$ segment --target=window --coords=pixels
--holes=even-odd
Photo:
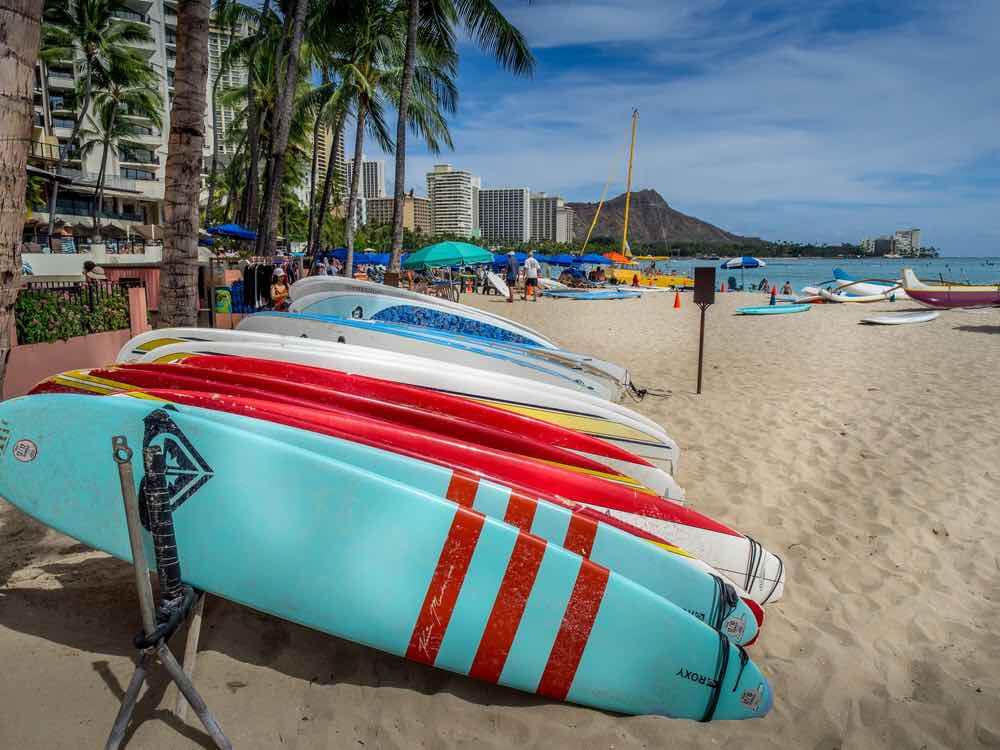
[[[120,167],[120,176],[123,178],[135,180],[147,180],[154,181],[157,179],[156,174],[153,170],[142,169],[127,167]]]
[[[156,134],[153,128],[148,126],[133,124],[131,127],[131,131],[133,135],[140,135],[151,136]]]
[[[133,21],[144,23],[148,23],[147,17],[144,15],[134,11],[125,9],[120,9],[112,12],[113,16],[122,20]]]
[[[132,149],[123,147],[121,150],[121,156],[120,161],[148,164],[159,164],[159,160],[155,153],[147,149]]]
[[[74,121],[72,118],[60,117],[52,117],[52,124],[54,128],[61,128],[72,129],[74,126]]]

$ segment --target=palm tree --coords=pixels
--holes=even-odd
[[[412,98],[413,72],[417,63],[417,44],[420,37],[433,39],[435,46],[454,43],[454,27],[461,24],[485,52],[491,53],[503,67],[518,75],[530,75],[533,71],[534,59],[523,36],[503,15],[491,0],[401,0],[407,7],[407,25],[404,66],[398,97],[394,183],[393,235],[389,270],[398,273],[403,241],[403,207],[405,191],[405,160],[406,130]]]
[[[267,181],[264,193],[260,224],[258,228],[257,254],[267,256],[273,254],[276,242],[276,228],[281,186],[285,168],[286,157],[295,93],[299,76],[299,58],[305,31],[305,23],[309,0],[291,0],[291,7],[285,21],[287,45],[281,44],[282,54],[278,56],[279,63],[276,84],[279,88],[273,128]],[[281,62],[285,65],[282,71]]]
[[[199,200],[208,72],[208,36],[211,7],[210,0],[184,0],[178,4],[177,60],[175,71],[175,91],[170,117],[169,145],[165,171],[165,217],[163,258],[160,275],[159,322],[166,326],[192,326],[197,324],[198,297],[197,284],[197,237],[199,221]]]
[[[39,43],[42,0],[0,0],[0,53],[0,109],[0,184],[5,186],[4,195],[0,200],[0,391],[3,385],[10,348],[10,334],[14,305],[17,296],[21,267],[20,250],[23,227],[27,156],[30,148],[33,118],[34,72]]]
[[[95,77],[108,73],[113,64],[121,70],[142,68],[147,63],[130,45],[153,40],[149,29],[146,25],[118,18],[115,14],[123,14],[131,11],[119,0],[49,0],[45,8],[42,51],[40,55],[45,63],[74,60],[81,55],[82,77],[78,94],[78,105],[67,150],[60,149],[56,172],[62,171],[71,152],[76,148],[80,130],[91,102]],[[48,231],[51,236],[58,188],[53,180],[50,190]]]
[[[162,126],[162,99],[155,86],[159,77],[148,64],[137,68],[130,65],[124,69],[115,61],[108,71],[102,71],[96,76],[92,110],[86,115],[93,129],[82,131],[83,140],[80,147],[80,155],[82,159],[99,145],[101,149],[101,160],[91,214],[95,237],[100,238],[99,215],[102,209],[108,157],[110,152],[119,157],[119,145],[134,147],[140,145],[126,142],[135,132],[135,125],[127,118],[138,117],[152,121],[157,128]]]
[[[366,132],[370,133],[385,151],[392,147],[384,115],[387,105],[398,106],[397,94],[404,70],[403,44],[406,18],[401,5],[364,2],[358,10],[349,34],[352,44],[347,59],[341,61],[344,85],[348,88],[355,110],[355,129],[354,168],[348,196],[345,233],[347,256],[344,273],[349,276],[353,271],[353,254],[356,208],[361,179],[363,147]],[[417,63],[412,74],[414,78],[412,107],[408,109],[406,124],[421,135],[434,153],[443,145],[452,145],[444,112],[454,112],[457,94],[453,79],[457,66],[457,57],[449,44],[420,44]]]

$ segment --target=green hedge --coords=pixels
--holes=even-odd
[[[130,327],[128,296],[124,289],[107,290],[85,287],[75,290],[25,290],[20,293],[15,304],[15,318],[18,344],[48,343],[94,333],[125,329]]]

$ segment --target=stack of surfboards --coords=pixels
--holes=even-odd
[[[615,711],[706,720],[763,717],[773,704],[772,688],[744,649],[758,639],[766,605],[784,593],[782,561],[749,536],[690,507],[673,477],[680,455],[664,428],[613,400],[629,379],[624,367],[560,348],[536,331],[471,308],[357,280],[318,276],[292,285],[292,313],[249,316],[236,331],[170,328],[134,337],[107,368],[65,372],[40,383],[29,396],[0,404],[0,494],[43,522],[122,559],[131,558],[116,477],[109,456],[111,436],[124,434],[133,446],[160,445],[166,454],[178,546],[188,584],[301,624],[431,665],[549,697]]]

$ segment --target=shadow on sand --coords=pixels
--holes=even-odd
[[[540,706],[549,702],[525,693],[442,671],[335,637],[211,596],[207,603],[199,651],[215,651],[243,663],[275,670],[293,678],[322,685],[343,683],[356,686],[402,688],[428,695],[445,692],[465,701],[486,706]],[[133,657],[132,639],[140,625],[130,565],[109,557],[92,557],[78,562],[38,564],[38,568],[57,579],[61,588],[33,588],[23,582],[10,589],[0,584],[0,625],[97,656],[91,665],[119,701],[126,689],[110,668],[108,657]],[[127,739],[140,722],[161,720],[194,742],[208,748],[215,747],[202,729],[179,722],[169,708],[158,708],[169,682],[161,668],[150,672],[150,682],[137,707]],[[25,529],[18,536],[39,539],[47,533],[44,527],[23,516]],[[2,560],[0,581],[6,582],[22,561]],[[175,654],[183,654],[184,628],[170,644]],[[85,551],[84,545],[74,545],[72,551]],[[10,535],[0,533],[0,546]]]
[[[993,334],[1000,334],[1000,325],[961,325],[953,327],[956,330],[966,332]]]

